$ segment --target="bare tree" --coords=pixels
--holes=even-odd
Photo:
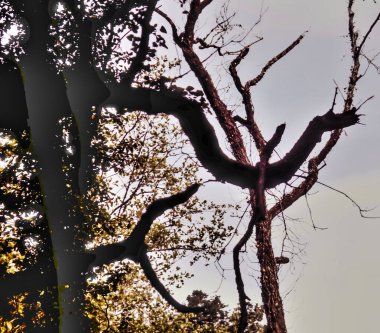
[[[269,69],[294,49],[305,37],[301,34],[295,41],[267,62],[258,75],[244,83],[239,76],[238,67],[250,51],[251,43],[236,52],[228,51],[228,43],[222,38],[230,24],[231,15],[220,19],[216,26],[203,38],[195,36],[195,25],[204,10],[213,1],[191,1],[185,25],[181,33],[171,18],[159,9],[155,10],[171,25],[174,41],[181,50],[186,61],[198,80],[216,116],[224,131],[236,160],[243,166],[252,170],[252,173],[244,184],[234,183],[240,186],[249,188],[249,200],[252,211],[251,220],[244,234],[235,246],[233,252],[234,267],[241,311],[239,332],[243,332],[247,324],[247,298],[241,273],[239,255],[256,228],[257,255],[260,264],[262,296],[269,332],[287,332],[282,301],[280,294],[277,275],[279,264],[288,263],[288,258],[274,256],[271,237],[271,226],[273,219],[307,193],[318,180],[318,172],[325,159],[340,138],[343,128],[359,123],[358,107],[354,107],[354,96],[358,81],[363,75],[360,71],[361,61],[363,54],[363,46],[380,18],[379,14],[369,28],[361,37],[355,27],[353,6],[355,1],[348,1],[348,26],[351,49],[352,64],[347,87],[345,91],[343,110],[339,113],[334,112],[338,88],[335,91],[331,108],[324,115],[315,117],[309,124],[299,139],[284,157],[273,163],[269,161],[285,130],[285,124],[279,125],[269,141],[264,138],[254,116],[255,111],[251,91],[264,77]],[[236,55],[230,64],[229,71],[236,89],[240,93],[246,116],[234,115],[223,101],[209,73],[195,50],[195,46],[217,50],[219,55]],[[280,198],[274,206],[268,207],[266,197],[267,190],[288,182],[295,176],[303,163],[307,163],[308,171],[302,176],[303,180]],[[242,125],[249,133],[257,149],[259,161],[256,165],[251,165],[238,123]],[[325,132],[331,132],[329,139],[315,156],[309,157]],[[254,184],[246,183],[254,179]]]

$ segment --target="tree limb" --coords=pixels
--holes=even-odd
[[[245,88],[248,88],[256,85],[262,80],[266,73],[274,64],[280,60],[285,56],[299,44],[304,37],[304,34],[302,34],[291,44],[285,49],[270,60],[267,63],[262,69],[259,75],[254,78],[254,79],[250,80],[245,84]]]
[[[331,110],[321,116],[316,116],[309,124],[303,133],[290,151],[280,160],[268,166],[267,175],[266,187],[271,188],[282,182],[287,182],[295,174],[297,170],[305,161],[318,142],[320,142],[324,132],[332,131],[354,125],[359,122],[360,115],[356,114],[356,110],[354,107],[351,111],[336,114]]]
[[[141,26],[142,31],[141,34],[141,38],[138,51],[133,59],[129,68],[127,72],[122,76],[122,80],[127,81],[125,82],[131,84],[137,74],[143,69],[147,54],[149,50],[149,38],[152,31],[152,28],[150,24],[153,12],[154,12],[156,4],[157,4],[157,0],[152,1],[148,1],[147,6]]]
[[[128,247],[135,248],[140,247],[143,245],[145,238],[149,231],[155,219],[161,215],[167,210],[172,209],[177,206],[186,202],[199,190],[200,184],[193,184],[186,189],[182,192],[173,195],[169,197],[158,199],[151,204],[149,206],[144,214],[142,215],[140,220],[130,235],[127,240]]]
[[[155,219],[164,213],[167,209],[172,209],[178,205],[187,201],[190,197],[196,193],[200,186],[199,184],[193,184],[185,190],[181,192],[165,198],[158,199],[149,205],[129,237],[123,241],[118,243],[101,246],[89,251],[96,256],[93,266],[108,264],[115,261],[127,259],[138,261],[138,257],[142,247],[145,247],[145,238],[149,231]]]
[[[145,88],[134,88],[119,86],[119,89],[115,89],[106,103],[115,104],[130,111],[137,110],[142,110],[150,114],[156,114],[163,113],[175,116],[179,121],[183,131],[188,137],[195,151],[197,157],[204,167],[212,173],[217,180],[230,183],[243,188],[255,188],[257,184],[259,171],[257,166],[253,166],[241,163],[226,156],[220,147],[214,129],[207,119],[200,104],[184,97],[179,93],[167,90],[163,91],[156,91]],[[356,124],[359,120],[359,116],[353,110],[349,112],[336,114],[331,111],[322,116],[318,116],[313,119],[294,146],[284,158],[272,164],[268,164],[266,173],[265,188],[272,188],[282,183],[287,182],[304,162],[321,138],[323,133],[330,131],[347,127]]]
[[[173,40],[181,49],[186,60],[190,68],[197,78],[202,87],[204,92],[222,127],[226,135],[236,159],[242,163],[249,164],[249,160],[247,154],[241,134],[232,118],[232,116],[226,105],[221,99],[210,75],[193,49],[194,39],[194,29],[196,21],[203,10],[211,1],[208,0],[201,3],[200,0],[192,0],[190,7],[190,11],[185,25],[184,32],[179,35],[179,38],[176,38],[177,30],[173,30]],[[168,21],[172,28],[175,26],[168,19]]]
[[[167,303],[174,307],[178,311],[182,313],[197,313],[202,312],[206,309],[203,307],[192,307],[186,306],[176,301],[159,279],[156,273],[152,267],[149,259],[146,252],[146,249],[143,249],[139,255],[138,260],[145,275],[151,284],[155,289],[161,296],[161,297],[167,301]]]
[[[96,255],[96,259],[92,265],[100,265],[109,263],[118,260],[129,259],[140,264],[145,275],[151,284],[162,297],[179,312],[186,313],[193,313],[205,311],[203,307],[188,307],[181,304],[173,298],[171,294],[161,282],[153,268],[147,254],[147,248],[145,244],[145,238],[149,231],[155,219],[164,213],[165,211],[185,202],[196,193],[201,184],[193,184],[183,191],[166,198],[159,199],[150,204],[131,234],[127,239],[119,243],[110,245],[103,246],[96,248],[91,252]]]

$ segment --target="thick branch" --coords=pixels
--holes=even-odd
[[[212,173],[217,180],[224,182],[228,182],[243,188],[254,187],[258,176],[258,172],[256,167],[240,163],[227,157],[221,149],[213,127],[206,118],[201,105],[184,97],[179,93],[172,91],[162,91],[160,92],[144,88],[131,88],[127,86],[113,89],[111,97],[107,100],[106,104],[113,104],[129,111],[140,110],[144,111],[151,115],[162,113],[175,116],[179,121],[183,131],[188,136],[197,157],[204,167]]]
[[[298,169],[305,161],[318,142],[320,142],[324,132],[340,129],[351,126],[359,122],[360,115],[356,114],[356,109],[349,110],[351,111],[338,114],[333,113],[331,110],[322,116],[318,116],[313,119],[290,151],[287,153],[283,159],[268,166],[267,175],[266,187],[271,188],[282,182],[285,182],[291,179]]]
[[[129,259],[134,261],[138,261],[138,257],[141,250],[145,245],[144,241],[155,219],[161,215],[167,210],[172,209],[178,205],[186,202],[190,197],[196,193],[200,186],[199,184],[193,184],[184,191],[165,198],[158,199],[149,205],[145,213],[144,213],[129,237],[125,240],[119,243],[112,244],[98,247],[91,251],[92,254],[96,255],[96,259],[93,264],[95,266],[106,264],[119,260]]]
[[[178,311],[183,313],[198,312],[204,311],[203,307],[188,307],[177,302],[163,284],[162,284],[153,268],[147,255],[147,251],[145,243],[145,238],[149,231],[155,219],[164,213],[165,211],[185,202],[190,199],[190,197],[196,193],[200,186],[199,184],[193,184],[184,191],[173,195],[169,197],[159,199],[150,204],[130,236],[124,241],[120,243],[96,248],[93,252],[97,257],[93,265],[99,265],[106,264],[117,260],[130,259],[141,265],[145,275],[157,292],[171,305]]]
[[[235,157],[241,163],[249,164],[249,161],[241,134],[235,122],[233,121],[232,116],[226,105],[221,99],[210,75],[193,49],[194,39],[194,29],[196,21],[203,10],[211,1],[208,0],[201,3],[200,0],[193,0],[190,6],[190,10],[185,27],[185,31],[176,38],[177,34],[177,30],[170,18],[168,21],[173,30],[173,40],[181,49],[186,60],[190,68],[197,78],[200,84],[226,135]],[[160,14],[165,18],[169,16]]]
[[[201,14],[205,7],[209,5],[212,1],[213,0],[205,0],[201,2],[201,0],[192,0],[190,4],[190,8],[184,30],[184,41],[190,46],[192,46],[194,42],[194,31],[195,25],[200,14]]]
[[[266,315],[268,332],[275,333],[287,333],[283,305],[279,289],[277,260],[274,255],[271,239],[271,220],[266,219],[258,224],[256,228],[256,237],[257,255],[260,265],[261,276],[260,280],[261,284],[261,291],[265,313]]]
[[[139,222],[136,226],[127,240],[128,247],[135,248],[140,247],[143,245],[145,238],[149,231],[155,219],[161,215],[167,210],[172,209],[178,205],[182,204],[189,200],[198,190],[201,184],[193,184],[184,191],[173,195],[169,197],[158,199],[149,206],[146,211],[142,216]]]
[[[255,188],[258,180],[258,167],[244,164],[231,159],[224,154],[219,145],[214,129],[207,119],[200,104],[185,98],[176,92],[170,91],[160,92],[144,88],[135,88],[121,87],[120,91],[115,90],[107,103],[118,105],[131,111],[136,110],[142,110],[150,114],[156,114],[163,113],[175,116],[179,121],[184,132],[189,138],[197,157],[204,167],[212,173],[218,181],[227,182],[243,188]],[[279,161],[268,165],[265,183],[265,188],[272,188],[289,180],[303,163],[320,140],[324,132],[347,127],[356,124],[360,117],[353,111],[340,114],[329,112],[322,116],[318,116],[313,119],[289,153]]]

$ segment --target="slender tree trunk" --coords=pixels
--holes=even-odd
[[[79,38],[79,51],[80,57],[71,68],[65,71],[64,74],[67,84],[67,94],[78,128],[79,133],[80,151],[79,184],[80,191],[83,195],[91,184],[93,176],[91,170],[92,164],[91,160],[95,153],[91,148],[91,141],[95,134],[99,114],[100,114],[99,106],[108,98],[110,93],[108,89],[99,76],[93,64],[92,44],[97,26],[89,20],[85,20],[80,17],[77,18]]]
[[[257,254],[261,271],[261,288],[265,314],[266,314],[268,331],[270,333],[286,333],[287,331],[282,301],[279,289],[278,276],[278,270],[273,251],[271,237],[271,219],[265,219],[256,225],[256,238]]]

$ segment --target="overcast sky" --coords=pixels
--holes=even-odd
[[[309,202],[315,224],[328,229],[314,232],[305,200],[301,200],[286,213],[300,221],[290,224],[305,245],[303,254],[290,266],[281,272],[282,294],[292,291],[285,299],[286,316],[290,333],[342,332],[346,333],[375,332],[380,308],[380,219],[362,219],[358,211],[346,197],[325,187],[318,185],[312,189]],[[270,58],[287,46],[303,32],[308,31],[302,43],[290,54],[271,70],[253,94],[257,119],[267,138],[280,123],[286,122],[287,126],[279,151],[285,153],[314,116],[325,113],[331,106],[335,79],[342,91],[347,84],[350,63],[349,42],[347,38],[347,0],[341,0],[287,0],[275,1],[231,0],[230,9],[236,11],[238,21],[245,25],[250,25],[257,19],[261,6],[266,10],[262,22],[254,32],[265,39],[254,48],[239,68],[246,78],[252,78]],[[371,95],[377,97],[362,108],[364,126],[359,125],[348,128],[341,140],[327,160],[327,165],[320,174],[321,181],[349,195],[364,208],[375,208],[380,206],[380,75],[370,68],[365,78],[361,79],[355,101],[356,105]],[[370,25],[380,10],[380,5],[369,0],[357,2],[357,26],[364,32]],[[205,272],[188,284],[188,289],[204,287],[211,291],[216,289],[218,281]],[[225,281],[218,293],[224,295],[224,301],[236,303],[236,293],[233,281]],[[380,51],[380,24],[366,47],[369,56]],[[201,28],[211,23],[218,11],[218,6],[209,9],[205,14],[206,19]],[[259,294],[253,278],[246,277],[246,283],[254,298]],[[229,200],[239,195],[232,190],[218,192]],[[380,207],[367,215],[380,215]]]

